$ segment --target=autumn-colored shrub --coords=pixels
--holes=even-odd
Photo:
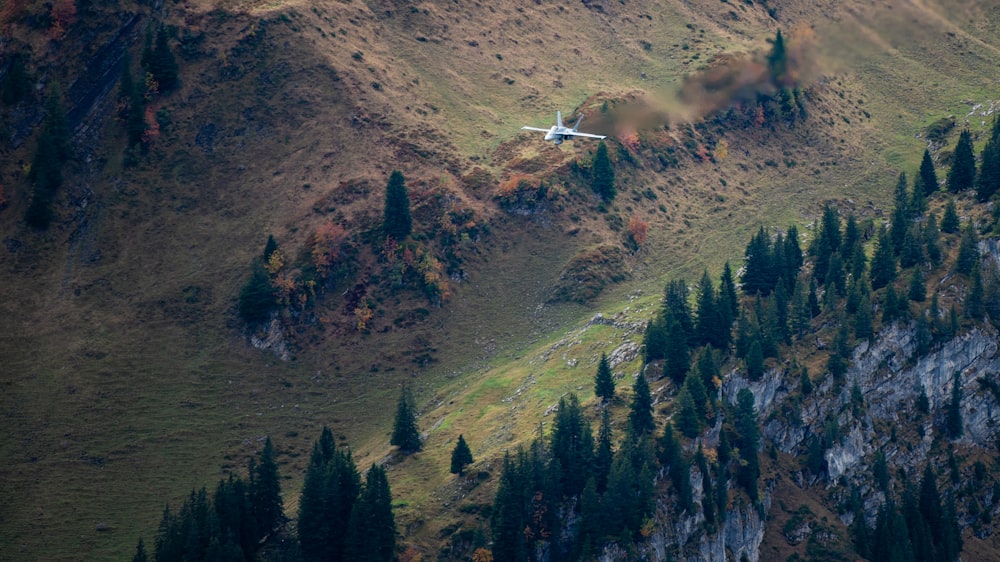
[[[629,234],[633,242],[638,246],[644,245],[647,239],[649,223],[636,215],[633,215],[630,219],[628,227],[629,229]]]

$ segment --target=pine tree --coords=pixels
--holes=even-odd
[[[164,93],[174,90],[179,84],[179,71],[177,62],[169,46],[166,27],[161,25],[156,33],[155,42],[150,56],[144,57],[148,62],[146,68],[156,81],[160,92]]]
[[[985,317],[984,291],[985,293],[980,266],[977,263],[973,268],[971,275],[971,284],[965,302],[964,313],[966,317],[976,320],[981,320]]]
[[[926,290],[923,272],[920,267],[914,268],[914,269],[909,286],[908,295],[909,300],[916,302],[923,302],[926,298]]]
[[[942,232],[952,234],[959,232],[960,223],[954,199],[949,199],[946,205],[940,227]]]
[[[56,192],[63,182],[62,170],[64,162],[71,156],[69,127],[67,122],[61,94],[57,86],[53,86],[46,100],[46,115],[28,176],[34,187],[30,204],[25,216],[26,221],[30,227],[45,230],[51,221],[51,204]]]
[[[726,342],[721,316],[717,307],[716,294],[711,279],[705,269],[698,290],[697,313],[696,322],[696,332],[699,345],[711,344],[721,348]]]
[[[757,453],[759,446],[759,431],[753,393],[745,388],[740,390],[737,396],[736,427],[740,435],[740,446],[741,456],[745,462],[737,473],[737,479],[741,486],[746,490],[752,501],[756,502],[758,498],[758,481],[760,474],[759,460]]]
[[[760,380],[764,373],[764,359],[761,346],[760,341],[755,339],[750,344],[746,359],[747,377],[753,381]]]
[[[636,381],[633,387],[633,398],[631,403],[629,417],[628,416],[630,434],[633,439],[652,433],[655,427],[652,412],[652,399],[648,383],[644,375],[640,373],[637,377]]]
[[[643,341],[644,356],[644,362],[647,364],[653,361],[664,359],[668,343],[666,327],[657,318],[647,323]]]
[[[474,462],[472,454],[463,436],[461,433],[455,447],[452,452],[451,458],[450,473],[455,474],[462,475],[466,466]]]
[[[729,313],[724,317],[729,321],[726,325],[727,330],[731,329],[731,325],[738,312],[739,301],[736,289],[733,273],[728,261],[724,265],[722,273],[720,277],[719,296],[718,301],[720,310]]]
[[[959,371],[955,371],[953,375],[951,397],[946,418],[946,427],[949,437],[953,439],[959,439],[964,433],[962,416],[961,411],[961,403],[963,394],[961,380]]]
[[[824,208],[820,226],[820,230],[809,251],[814,257],[814,278],[818,284],[824,284],[826,280],[826,275],[830,257],[840,249],[842,242],[839,217],[836,210],[827,203]]]
[[[416,423],[412,397],[408,387],[403,387],[398,401],[393,432],[390,444],[397,446],[403,453],[411,453],[421,450],[421,443],[419,431]]]
[[[891,239],[883,227],[880,227],[876,243],[876,247],[869,272],[872,289],[877,290],[891,283],[896,278],[896,259]]]
[[[667,320],[664,375],[679,384],[682,383],[683,379],[690,367],[690,353],[688,345],[688,334],[682,326],[677,317],[670,315]]]
[[[780,28],[772,42],[772,48],[767,57],[768,67],[771,73],[772,81],[776,84],[782,84],[786,81],[787,75],[787,53],[783,37]]]
[[[981,162],[980,171],[976,179],[977,199],[982,202],[988,201],[1000,188],[1000,119],[995,115],[990,137],[981,154]]]
[[[871,338],[874,333],[870,295],[864,294],[861,299],[858,311],[855,315],[854,329],[856,338],[860,340]]]
[[[258,538],[265,537],[271,533],[284,522],[283,503],[281,496],[280,481],[272,443],[269,436],[261,453],[259,461],[252,472],[250,491],[253,512],[258,528]]]
[[[344,562],[344,545],[352,511],[361,488],[361,480],[349,451],[341,451],[336,448],[331,431],[324,426],[320,439],[314,445],[300,498],[298,522],[298,534],[304,560],[322,560],[336,562]]]
[[[594,190],[602,199],[606,203],[612,201],[616,195],[616,190],[614,185],[615,177],[614,171],[608,154],[608,150],[605,142],[601,141],[598,146],[592,164],[592,186]]]
[[[972,187],[974,183],[976,171],[975,154],[974,156],[971,134],[968,129],[964,129],[961,133],[953,155],[953,162],[947,177],[947,188],[953,193],[957,193]]]
[[[925,196],[929,195],[938,189],[938,180],[933,161],[930,154],[929,149],[925,149],[917,178],[917,184],[923,188],[923,192]]]
[[[701,424],[695,403],[689,388],[685,384],[682,388],[677,397],[678,409],[676,413],[676,423],[678,431],[684,436],[692,439],[698,436],[701,430]]]
[[[938,227],[935,214],[931,213],[928,217],[927,221],[923,230],[923,236],[926,247],[926,254],[932,265],[936,268],[941,262],[943,257],[940,242],[940,231]]]
[[[613,460],[612,441],[612,431],[610,421],[610,412],[608,408],[605,408],[602,413],[597,445],[594,460],[594,476],[597,493],[604,493]]]
[[[391,492],[384,468],[373,464],[367,474],[364,486],[352,509],[345,542],[345,559],[354,562],[392,562],[395,558],[396,530],[392,506]]]
[[[385,234],[397,241],[403,241],[412,231],[412,220],[410,210],[410,202],[403,174],[395,169],[391,174],[387,185],[384,211],[383,228]]]
[[[955,272],[966,275],[970,275],[979,262],[978,236],[974,224],[970,221],[963,230],[958,253],[955,264]]]
[[[269,319],[271,311],[277,304],[272,288],[269,275],[261,264],[254,262],[251,277],[241,290],[238,301],[238,311],[241,318],[249,325],[259,324]]]
[[[505,453],[501,475],[497,490],[491,515],[492,554],[494,560],[500,561],[523,562],[527,560],[525,549],[525,529],[526,525],[524,488],[526,483],[516,465],[511,459],[509,454]]]
[[[562,472],[557,477],[562,495],[569,498],[580,493],[590,474],[593,461],[593,439],[590,424],[584,417],[576,395],[571,393],[568,398],[560,398],[552,430],[550,450],[552,460],[558,462]]]
[[[615,391],[615,384],[610,366],[606,354],[602,354],[595,377],[595,395],[600,398],[604,404],[613,400]]]
[[[31,85],[25,64],[26,55],[21,53],[13,53],[7,72],[0,84],[0,101],[7,105],[14,105],[18,103],[30,94],[31,90]]]
[[[803,396],[807,396],[811,394],[813,390],[813,385],[810,378],[807,367],[803,367],[800,376],[800,385]]]
[[[148,556],[146,552],[143,540],[140,538],[136,547],[136,551],[133,557],[132,562],[148,562]]]

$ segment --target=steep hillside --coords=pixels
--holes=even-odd
[[[324,423],[354,449],[360,465],[387,457],[392,408],[403,382],[414,387],[428,451],[389,469],[404,539],[434,549],[462,493],[445,468],[452,442],[463,430],[484,470],[491,470],[504,449],[522,442],[564,391],[589,387],[595,361],[650,318],[665,280],[719,271],[726,260],[736,264],[756,228],[813,223],[827,199],[871,217],[889,208],[895,176],[918,165],[928,126],[949,114],[983,132],[997,96],[993,76],[1000,40],[997,13],[976,3],[762,2],[527,3],[190,1],[147,4],[93,1],[60,20],[32,1],[6,4],[0,73],[10,77],[14,52],[23,54],[32,87],[22,101],[0,107],[0,127],[11,142],[0,147],[4,289],[0,300],[4,435],[0,476],[12,496],[0,510],[0,557],[55,560],[124,558],[138,536],[155,528],[160,506],[245,465],[269,434],[279,448],[288,511],[294,512],[308,451]],[[331,282],[309,315],[281,314],[276,331],[291,349],[290,361],[254,348],[237,311],[238,296],[271,233],[287,256],[308,256],[313,234],[327,222],[345,227],[353,248],[351,273]],[[393,292],[374,235],[381,219],[384,186],[392,169],[403,171],[413,199],[416,240],[441,260],[458,247],[457,270],[445,273],[448,299],[434,299],[412,286]],[[178,89],[149,99],[148,121],[158,125],[145,153],[126,150],[126,129],[117,118],[117,78],[126,49],[137,69],[145,33],[163,22],[181,70]],[[797,41],[807,118],[758,122],[740,115],[757,92],[754,82],[717,85],[712,74],[754,68],[779,28]],[[47,230],[31,229],[23,219],[32,199],[27,174],[43,127],[45,100],[54,84],[63,91],[73,148]],[[584,129],[609,133],[620,193],[607,207],[589,190],[588,168],[595,145],[582,140],[553,147],[519,127],[550,125],[556,111],[585,113]],[[530,206],[506,204],[513,178],[556,187]],[[620,277],[579,304],[569,264],[584,272],[603,269],[594,282]],[[442,242],[442,219],[462,215],[478,229],[460,245]],[[633,218],[648,223],[648,241],[630,245],[626,227]],[[705,84],[716,96],[682,97],[676,92],[690,84]],[[355,309],[366,298],[374,316],[358,331]],[[493,483],[474,490],[479,502],[490,502]],[[616,319],[582,327],[598,310]],[[934,151],[944,157],[955,141],[952,133]],[[569,285],[571,303],[552,298]]]

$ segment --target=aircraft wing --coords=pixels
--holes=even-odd
[[[528,130],[542,132],[548,133],[549,129],[538,128],[534,127],[524,126],[521,128],[524,130]]]
[[[604,139],[607,137],[603,135],[590,134],[570,131],[560,133],[560,134],[567,135],[587,137],[591,138]]]

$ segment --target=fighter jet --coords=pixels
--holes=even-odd
[[[557,111],[557,120],[555,125],[548,129],[525,126],[522,127],[523,130],[528,130],[542,132],[546,133],[544,140],[549,141],[553,141],[555,145],[558,145],[574,136],[586,137],[600,139],[606,138],[605,136],[578,132],[578,128],[583,118],[582,114],[572,129],[564,126],[561,116],[561,112]]]

